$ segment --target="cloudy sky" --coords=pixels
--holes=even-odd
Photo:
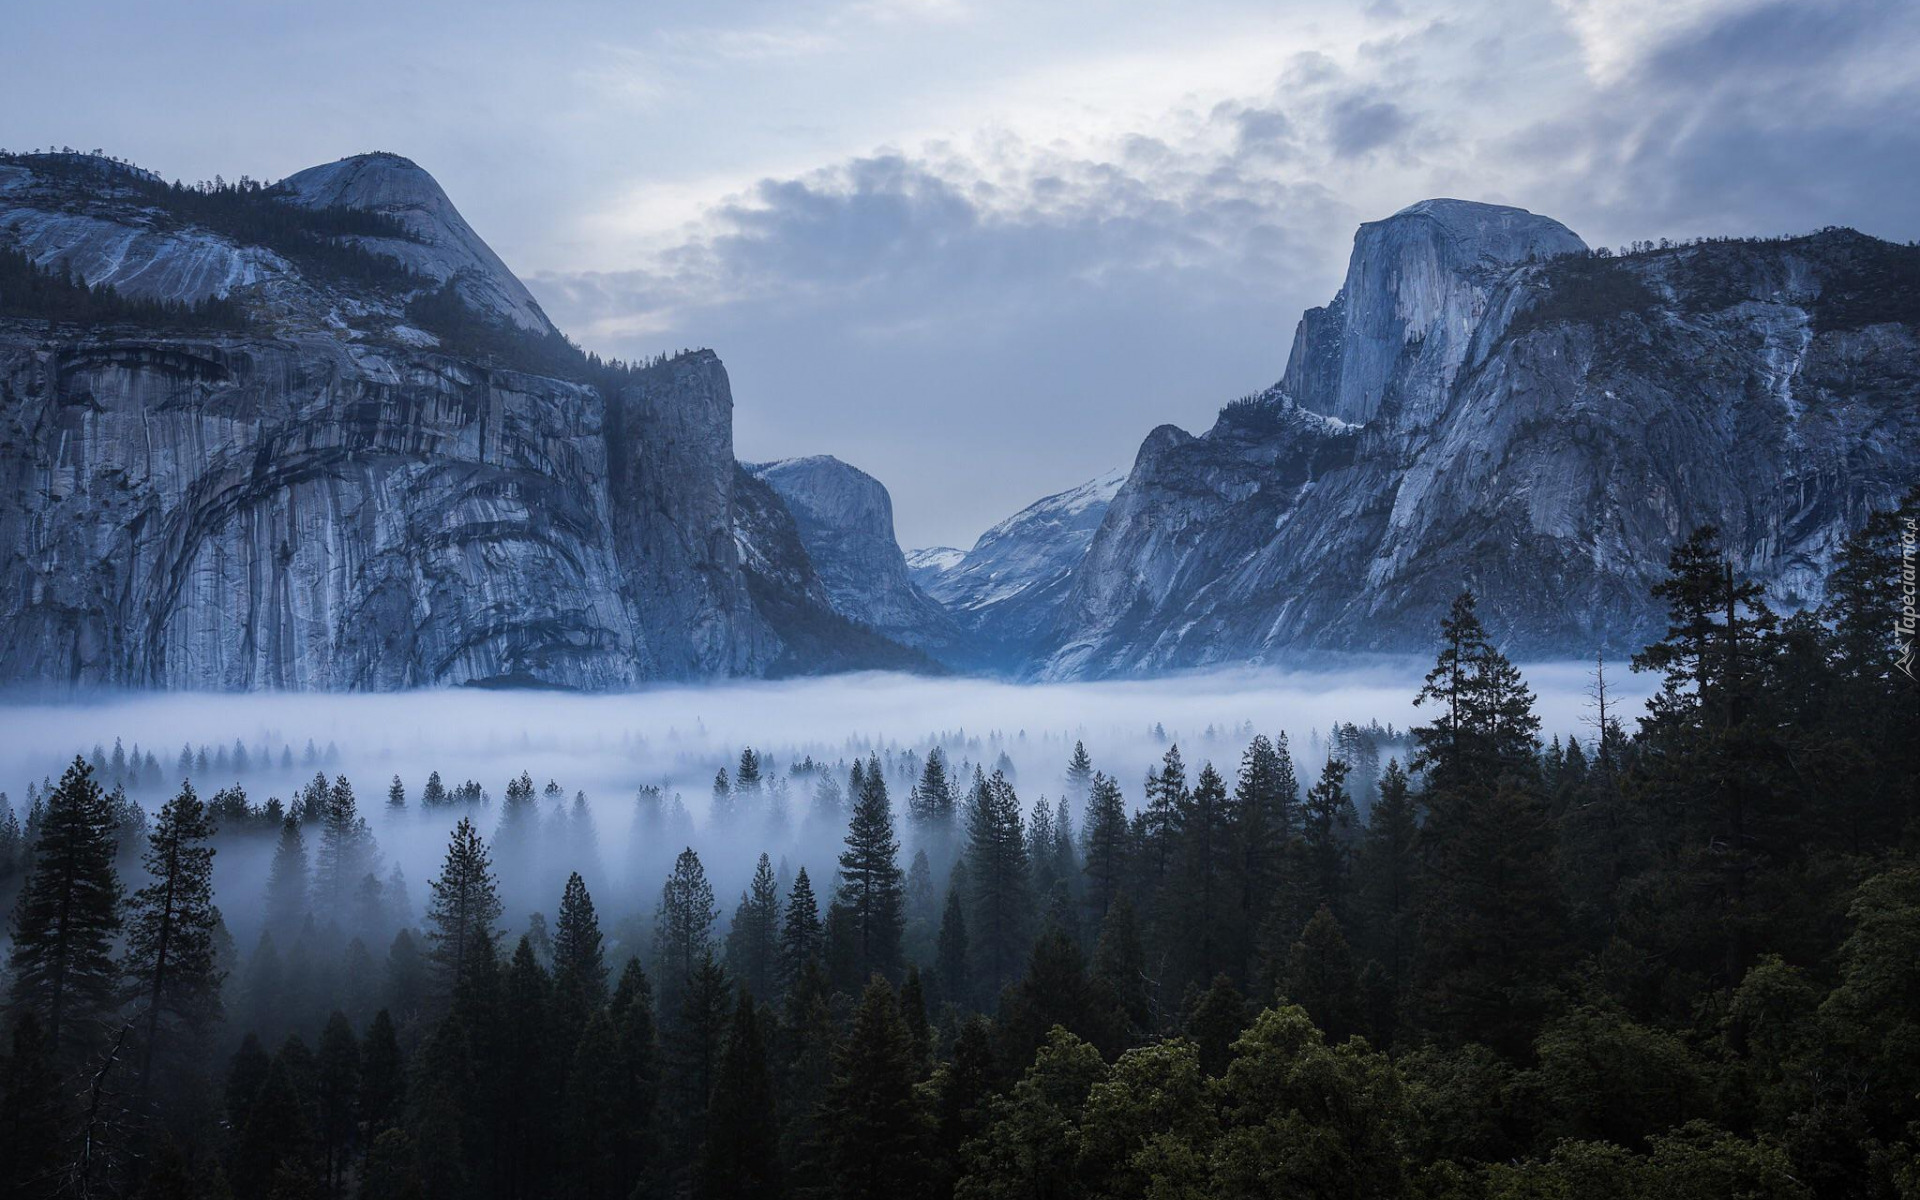
[[[1374,3],[919,0],[653,1],[228,3],[64,0],[16,10],[0,90],[0,144],[99,146],[175,177],[274,177],[365,149],[397,150],[424,165],[576,341],[615,356],[711,345],[731,369],[741,458],[835,453],[890,485],[903,545],[968,544],[985,526],[1038,497],[1127,462],[1154,424],[1204,429],[1221,403],[1277,379],[1298,313],[1337,289],[1354,225],[1434,194],[1512,203],[1560,218],[1594,245],[1704,233],[1774,233],[1842,223],[1903,241],[1920,236],[1920,7],[1909,0],[1378,0]]]

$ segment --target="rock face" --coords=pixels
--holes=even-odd
[[[876,479],[830,456],[812,456],[749,466],[749,472],[767,484],[784,502],[836,612],[847,619],[904,644],[935,652],[955,646],[960,634],[950,615],[915,585],[895,536],[890,495]]]
[[[1445,199],[1418,202],[1385,220],[1363,224],[1356,235],[1345,283],[1331,305],[1307,312],[1299,324],[1282,386],[1299,405],[1349,422],[1365,423],[1386,407],[1406,422],[1428,422],[1440,415],[1449,386],[1467,356],[1471,339],[1482,325],[1494,292],[1515,265],[1586,250],[1585,243],[1560,223],[1522,209]]]
[[[248,311],[244,329],[76,328],[0,319],[0,682],[205,689],[379,689],[448,684],[523,684],[606,690],[661,679],[928,665],[918,654],[837,616],[778,496],[740,472],[732,457],[730,384],[718,358],[702,350],[623,372],[581,369],[568,378],[511,367],[516,345],[508,335],[481,360],[412,325],[411,298],[450,280],[475,319],[553,342],[546,319],[425,174],[404,160],[380,154],[296,175],[270,202],[372,209],[403,223],[410,237],[360,237],[359,245],[409,268],[397,285],[309,271],[278,253],[196,224],[115,170],[44,172],[16,161],[0,166],[0,241],[130,295],[188,301],[226,295]]]
[[[1067,491],[1043,498],[985,532],[968,552],[946,547],[917,551],[907,557],[909,570],[917,585],[952,613],[968,637],[966,662],[991,669],[1016,669],[1038,646],[1071,579],[1128,472],[1117,469]]]
[[[466,222],[433,177],[406,158],[388,152],[354,156],[296,173],[279,184],[294,202],[314,208],[340,207],[377,213],[394,219],[412,235],[412,240],[364,237],[356,242],[434,283],[453,282],[462,299],[475,309],[508,320],[520,328],[544,334],[553,328],[528,290]]]
[[[1561,655],[1636,649],[1665,625],[1649,594],[1672,546],[1700,523],[1716,523],[1739,565],[1787,609],[1818,602],[1821,575],[1840,541],[1874,508],[1891,507],[1920,472],[1920,251],[1841,230],[1790,240],[1708,243],[1610,258],[1588,257],[1562,227],[1518,211],[1439,200],[1362,228],[1341,297],[1303,318],[1283,381],[1265,394],[1230,406],[1200,438],[1166,426],[1151,433],[1089,548],[1029,673],[1055,677],[1104,676],[1228,663],[1268,662],[1307,650],[1425,650],[1451,596],[1473,586],[1489,627],[1515,655]]]

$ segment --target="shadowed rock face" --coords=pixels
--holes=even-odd
[[[1872,509],[1891,507],[1920,472],[1920,253],[1843,230],[1779,242],[1717,243],[1600,260],[1580,254],[1539,262],[1560,227],[1502,208],[1465,224],[1504,231],[1490,244],[1457,238],[1465,206],[1449,201],[1448,228],[1436,228],[1426,205],[1361,230],[1343,296],[1304,318],[1284,380],[1264,396],[1232,406],[1198,439],[1168,426],[1151,434],[1089,548],[1032,672],[1057,677],[1112,675],[1226,663],[1267,662],[1305,649],[1423,651],[1453,594],[1474,587],[1490,630],[1516,655],[1623,654],[1661,632],[1665,615],[1648,595],[1673,545],[1702,522],[1719,525],[1737,563],[1784,609],[1819,602],[1821,577],[1841,541]]]
[[[890,497],[883,485],[867,474],[827,455],[752,465],[747,470],[767,484],[785,503],[837,613],[906,645],[937,652],[956,643],[959,633],[948,613],[912,583],[904,556],[895,538]]]

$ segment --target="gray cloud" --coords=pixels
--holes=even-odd
[[[1318,297],[1353,218],[1319,186],[1277,186],[1220,158],[1183,156],[1141,137],[1110,161],[1034,155],[1025,174],[1007,181],[1000,163],[884,153],[799,178],[765,181],[712,213],[715,232],[680,248],[653,270],[536,279],[543,302],[563,326],[583,331],[604,313],[654,314],[638,346],[676,338],[720,346],[735,380],[740,451],[747,458],[829,451],[874,471],[893,491],[905,541],[969,542],[975,533],[1046,490],[1130,461],[1143,431],[1171,418],[1204,428],[1222,401],[1277,379],[1297,310]]]

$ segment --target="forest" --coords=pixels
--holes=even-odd
[[[1677,547],[1655,592],[1671,613],[1668,632],[1624,666],[1658,687],[1646,705],[1622,703],[1615,664],[1597,658],[1584,723],[1549,731],[1525,676],[1486,635],[1475,594],[1463,591],[1438,630],[1413,729],[1346,723],[1310,740],[1239,729],[1237,760],[1211,761],[1212,736],[1167,745],[1145,778],[1118,779],[1081,744],[1064,751],[1044,787],[977,738],[785,763],[743,747],[696,807],[657,784],[636,788],[629,837],[604,836],[587,797],[521,772],[495,797],[457,769],[416,780],[347,777],[332,746],[94,751],[0,810],[0,898],[12,906],[0,1083],[0,1191],[3,1195],[468,1200],[769,1197],[926,1200],[1301,1197],[1551,1198],[1920,1197],[1920,701],[1896,622],[1910,594],[1919,493],[1871,521],[1837,553],[1820,609],[1777,615],[1705,527]],[[390,849],[410,836],[434,839],[433,870],[416,893]],[[247,793],[264,769],[312,776],[286,796]]]

